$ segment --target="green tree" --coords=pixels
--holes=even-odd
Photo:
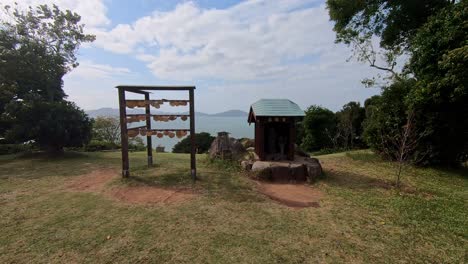
[[[363,131],[362,124],[365,118],[365,108],[361,107],[359,102],[349,102],[343,106],[342,110],[338,111],[336,114],[337,124],[337,128],[339,132],[340,138],[339,144],[341,148],[348,149],[350,148],[353,149],[357,147],[363,147],[362,132]]]
[[[88,116],[73,103],[65,101],[53,102],[46,102],[38,100],[38,101],[27,103],[19,102],[15,104],[9,104],[7,108],[7,113],[15,113],[11,118],[14,120],[21,120],[21,122],[13,121],[11,126],[6,135],[6,139],[15,140],[21,142],[27,141],[32,139],[43,149],[53,152],[58,152],[62,151],[63,147],[80,147],[90,140],[92,123]]]
[[[195,143],[197,151],[197,153],[205,153],[209,150],[211,145],[215,138],[208,133],[206,132],[202,132],[200,133],[196,133],[195,136]],[[186,137],[177,143],[173,148],[173,152],[176,153],[190,153],[191,151],[191,144],[190,137]]]
[[[334,29],[336,33],[336,41],[349,45],[353,48],[353,52],[359,61],[367,63],[372,67],[388,72],[394,77],[398,75],[395,69],[397,58],[404,53],[409,52],[412,38],[422,25],[424,25],[430,17],[449,5],[452,5],[457,1],[451,0],[369,0],[365,1],[361,0],[327,0],[327,6],[331,20],[335,22]],[[383,52],[379,52],[377,47],[372,46],[373,39],[379,39]]]
[[[448,7],[429,19],[418,31],[411,43],[412,56],[408,67],[417,79],[417,83],[411,93],[408,104],[415,112],[416,127],[420,129],[427,128],[427,135],[422,138],[418,148],[419,160],[425,155],[425,163],[431,164],[454,165],[466,161],[468,157],[468,45],[468,1],[461,1],[457,4]]]
[[[336,132],[336,119],[335,114],[331,111],[327,109],[320,106],[312,105],[307,109],[305,118],[302,123],[304,136],[300,147],[306,151],[314,151],[326,148],[336,148],[336,144],[334,141],[334,136]]]
[[[119,144],[120,142],[120,122],[118,118],[112,117],[106,117],[100,116],[94,119],[92,133],[93,131],[93,139]]]
[[[363,136],[367,144],[375,151],[390,159],[395,159],[397,155],[389,155],[389,153],[398,153],[398,147],[395,143],[394,145],[395,139],[399,137],[402,128],[407,122],[406,118],[408,115],[408,108],[404,99],[408,97],[411,90],[416,83],[414,79],[407,79],[403,80],[399,80],[387,87],[383,88],[382,94],[379,96],[374,96],[365,101],[365,110],[366,118],[363,124],[364,129]]]
[[[73,139],[67,136],[68,131],[54,131],[72,129],[67,125],[73,123],[79,127],[74,133],[88,127],[89,119],[74,105],[63,100],[66,96],[62,88],[63,84],[62,78],[65,74],[78,65],[75,54],[81,43],[93,41],[96,37],[82,33],[84,26],[80,23],[80,15],[68,11],[62,12],[57,6],[49,7],[45,5],[41,5],[35,8],[30,7],[27,11],[21,11],[17,7],[4,6],[5,14],[9,17],[0,21],[0,133],[7,135],[10,141],[35,140],[45,147],[48,139],[50,144],[46,148],[60,150],[65,146],[76,146],[79,139],[83,144],[88,138],[89,131],[83,131],[82,135],[75,134]],[[64,110],[63,114],[51,113],[56,119],[47,119],[47,117],[37,116],[33,119],[27,117],[26,113],[37,113],[42,112],[47,108],[53,111],[60,109]],[[73,120],[65,125],[58,123],[62,120],[66,122],[67,118]],[[54,139],[53,135],[64,135],[61,140]],[[47,137],[47,132],[51,132],[47,127],[55,129],[51,135]]]
[[[411,160],[427,164],[436,164],[453,165],[466,161],[468,157],[468,98],[467,93],[468,37],[468,1],[438,0],[395,1],[383,0],[360,1],[356,0],[328,0],[327,4],[331,18],[335,23],[334,29],[337,35],[337,41],[353,46],[355,54],[359,60],[368,62],[371,66],[391,73],[393,77],[391,83],[383,88],[382,98],[365,107],[369,119],[366,123],[366,141],[375,149],[386,150],[386,136],[390,141],[407,124],[409,113],[412,113],[412,133],[416,134],[417,144],[411,156]],[[384,50],[383,59],[385,66],[377,65],[377,50],[370,45],[375,38],[380,39],[380,47]],[[401,74],[395,71],[396,58],[404,52],[409,60]],[[378,136],[384,144],[378,147]]]

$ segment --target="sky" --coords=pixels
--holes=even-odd
[[[248,111],[251,104],[262,98],[288,98],[304,109],[313,104],[320,105],[336,111],[349,101],[363,102],[366,98],[379,93],[379,88],[365,88],[360,81],[377,73],[369,66],[350,59],[351,49],[342,44],[336,44],[333,24],[329,19],[324,1],[314,0],[253,0],[249,1],[213,0],[180,1],[164,0],[22,0],[21,6],[56,3],[61,9],[69,9],[81,15],[87,33],[96,35],[96,42],[80,46],[78,53],[79,66],[64,77],[64,88],[69,100],[86,110],[118,106],[117,91],[114,87],[120,84],[139,85],[196,85],[195,106],[197,111],[213,113],[234,109]],[[186,95],[152,94],[154,98],[180,98]],[[2,0],[6,4],[15,0]]]

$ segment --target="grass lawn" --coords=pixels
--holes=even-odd
[[[0,263],[45,263],[147,262],[186,263],[355,263],[467,263],[468,237],[468,171],[407,168],[403,174],[404,191],[399,192],[389,185],[394,176],[394,168],[391,163],[384,162],[368,151],[351,152],[319,156],[326,175],[324,179],[313,185],[323,193],[319,208],[292,209],[272,201],[255,191],[255,184],[235,168],[207,162],[204,156],[198,156],[199,180],[195,185],[190,180],[188,154],[156,154],[156,168],[146,169],[144,152],[130,153],[132,172],[136,176],[129,180],[115,180],[107,185],[108,189],[120,185],[139,185],[165,187],[189,187],[199,194],[196,199],[182,203],[162,205],[149,205],[125,204],[98,193],[69,191],[65,186],[80,175],[101,168],[120,168],[120,152],[94,153],[69,153],[62,158],[0,156]]]

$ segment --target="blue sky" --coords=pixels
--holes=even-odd
[[[54,3],[63,9],[69,9],[80,14],[88,32],[96,35],[96,42],[80,47],[78,58],[81,65],[65,76],[64,88],[70,99],[86,110],[104,107],[117,107],[117,93],[114,87],[119,84],[144,84],[148,85],[181,84],[191,84],[196,86],[196,110],[211,113],[234,109],[248,110],[250,104],[261,98],[288,98],[296,102],[304,109],[313,104],[318,104],[336,111],[349,101],[362,101],[380,91],[376,88],[366,89],[360,82],[363,78],[373,76],[376,72],[369,67],[353,60],[346,62],[351,54],[350,48],[334,43],[335,37],[323,0],[263,0],[241,1],[227,0],[221,1],[209,0],[187,1],[163,0],[23,0],[20,4],[24,6],[42,3]],[[154,97],[179,97],[186,95],[155,94]]]

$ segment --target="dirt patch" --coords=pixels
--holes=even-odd
[[[67,186],[67,189],[72,191],[101,193],[114,199],[124,203],[135,204],[167,204],[178,203],[190,200],[196,197],[196,195],[193,191],[186,189],[171,189],[146,186],[142,186],[122,187],[122,186],[106,188],[106,185],[114,179],[118,179],[120,175],[117,171],[110,169],[99,169],[77,177]]]
[[[151,187],[128,187],[124,188],[117,188],[111,191],[112,196],[123,202],[129,203],[142,204],[161,203],[163,204],[178,203],[193,199],[197,195],[189,190],[179,189],[166,189]]]
[[[304,207],[320,207],[319,203],[320,199],[323,195],[320,191],[309,186],[304,184],[286,184],[272,183],[258,182],[258,191],[263,194],[267,196],[271,199],[287,206],[299,208]]]
[[[83,191],[96,192],[103,191],[106,184],[115,178],[119,177],[119,174],[115,170],[109,169],[98,169],[86,174],[76,177],[68,187],[70,189],[74,191]]]

